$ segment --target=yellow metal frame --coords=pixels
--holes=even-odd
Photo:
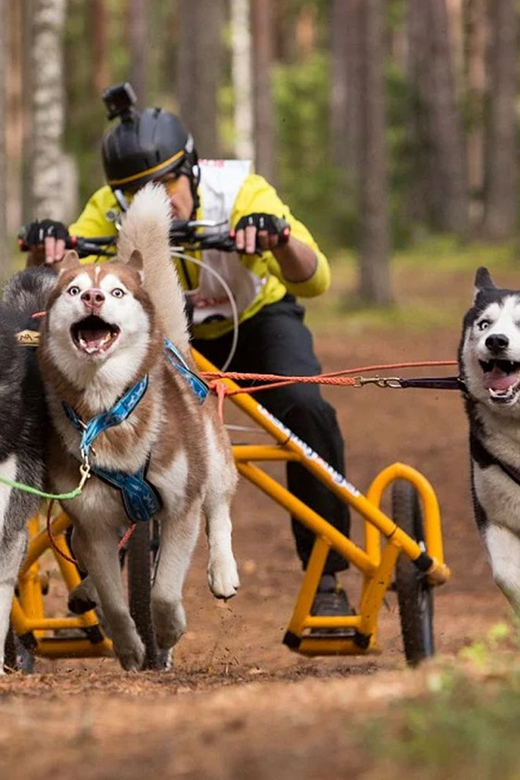
[[[233,452],[238,472],[265,493],[315,534],[316,539],[284,640],[290,649],[306,655],[377,653],[377,619],[385,594],[392,582],[396,562],[401,552],[414,561],[425,553],[420,546],[380,509],[381,500],[385,490],[395,480],[408,480],[416,489],[421,499],[424,516],[426,554],[434,560],[428,574],[431,584],[440,584],[449,578],[449,569],[444,563],[440,515],[437,499],[431,485],[422,474],[407,465],[396,463],[386,468],[375,478],[365,496],[333,469],[248,394],[231,396],[232,402],[272,436],[276,444],[234,445]],[[41,572],[40,557],[49,549],[54,555],[69,592],[80,582],[76,567],[53,550],[45,529],[36,517],[30,523],[28,553],[20,574],[11,617],[14,631],[31,645],[36,655],[53,658],[106,656],[111,654],[111,643],[100,631],[94,611],[76,617],[46,618],[44,601],[45,577]],[[308,507],[256,464],[263,461],[298,461],[364,519],[364,549],[337,531],[327,520]],[[335,550],[363,573],[363,585],[357,615],[346,617],[316,617],[309,614],[328,553],[331,548]],[[66,554],[70,554],[63,533],[70,522],[63,512],[51,524],[57,546]],[[310,634],[312,629],[338,628],[353,629],[345,639]],[[198,353],[194,353],[199,371],[211,372],[217,369]],[[84,637],[59,638],[59,629],[80,630]],[[231,390],[239,388],[229,379],[222,379]]]

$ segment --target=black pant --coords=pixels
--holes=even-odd
[[[314,353],[311,334],[304,323],[304,309],[288,293],[281,301],[264,307],[260,312],[240,325],[236,352],[227,370],[250,373],[267,373],[298,376],[309,376],[321,373],[321,368]],[[337,423],[335,410],[322,396],[318,385],[296,383],[284,387],[263,391],[258,396],[259,402],[314,450],[339,473],[344,474],[344,442]],[[287,466],[287,486],[292,493],[328,521],[343,534],[348,536],[350,528],[349,508],[306,469],[297,463],[289,462]],[[222,366],[228,356],[233,334],[227,334],[217,339],[193,339],[193,347],[218,367]],[[314,542],[314,534],[292,517],[292,526],[298,554],[305,570]],[[327,560],[325,574],[347,569],[347,562],[332,549]]]

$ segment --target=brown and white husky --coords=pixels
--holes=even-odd
[[[197,538],[201,517],[205,517],[209,551],[208,576],[210,589],[219,599],[234,596],[240,583],[231,545],[230,505],[237,479],[228,436],[210,396],[200,403],[201,384],[194,375],[182,292],[170,259],[169,242],[170,205],[161,185],[148,185],[135,196],[119,232],[117,261],[81,266],[75,251],[65,256],[57,285],[50,297],[39,354],[52,426],[48,472],[55,492],[67,492],[77,486],[80,461],[86,454],[94,472],[80,495],[64,506],[73,523],[72,547],[81,568],[85,569],[107,624],[116,655],[124,669],[140,669],[145,651],[124,599],[118,555],[121,528],[132,520],[155,513],[161,524],[161,542],[152,593],[152,616],[159,650],[169,651],[185,631],[186,621],[182,600],[183,583]],[[165,338],[174,348],[165,350]]]

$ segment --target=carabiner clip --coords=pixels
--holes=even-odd
[[[355,377],[355,387],[362,387],[365,385],[371,384],[381,388],[391,388],[393,389],[401,387],[401,380],[397,377],[389,377],[387,378],[374,376],[376,377]]]

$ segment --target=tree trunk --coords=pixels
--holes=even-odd
[[[411,136],[415,142],[415,156],[416,181],[411,212],[415,218],[425,212],[426,221],[430,222],[434,227],[453,232],[465,238],[469,229],[469,203],[467,189],[467,172],[461,120],[457,102],[454,69],[452,64],[446,0],[409,0],[410,78],[415,97],[410,124],[413,129]]]
[[[252,0],[252,19],[254,62],[254,112],[255,144],[255,164],[257,172],[263,175],[272,183],[276,184],[275,169],[275,148],[273,106],[271,83],[271,73],[273,54],[273,48],[272,7],[271,0]]]
[[[232,54],[232,74],[234,93],[235,154],[238,159],[254,159],[253,126],[252,77],[252,55],[249,10],[249,0],[231,0]]]
[[[516,235],[518,183],[517,129],[515,111],[517,76],[518,16],[515,0],[502,0],[490,3],[490,14],[492,34],[491,78],[489,98],[486,150],[485,214],[482,233],[485,237],[491,239],[505,239]]]
[[[437,201],[439,208],[439,227],[466,238],[469,230],[469,208],[467,188],[467,174],[461,120],[457,103],[454,70],[451,55],[446,0],[422,0],[426,12],[430,41],[430,66],[429,70],[430,84],[429,94],[424,96],[428,110],[431,147],[434,153],[434,163],[438,171],[440,188]]]
[[[338,172],[338,196],[343,199],[356,193],[359,180],[360,154],[360,108],[362,100],[360,85],[360,18],[361,0],[332,0],[330,20],[331,36],[331,119],[332,157]]]
[[[147,77],[148,73],[148,25],[147,0],[128,0],[128,32],[130,59],[129,79],[136,93],[138,109],[142,109],[147,105],[148,83]]]
[[[201,157],[215,157],[219,155],[218,115],[217,92],[220,82],[222,45],[221,41],[224,17],[223,0],[180,0],[179,9],[179,27],[182,31],[179,40],[178,97],[181,117],[193,134],[198,152]]]
[[[467,4],[467,99],[469,122],[469,127],[467,139],[468,181],[472,203],[473,221],[479,218],[481,209],[484,184],[484,130],[483,126],[484,108],[484,100],[486,89],[486,46],[488,31],[486,8],[486,0],[470,0]]]
[[[62,195],[62,138],[64,123],[64,95],[62,47],[66,0],[37,0],[34,4],[32,53],[33,83],[32,150],[32,179],[33,217],[41,218],[63,219],[64,205]]]
[[[435,180],[436,169],[432,164],[427,116],[426,97],[429,88],[428,69],[428,46],[429,40],[426,16],[424,12],[423,0],[408,0],[407,28],[408,32],[408,79],[413,98],[407,123],[413,147],[411,191],[407,207],[408,220],[413,224],[421,223],[426,224],[432,221],[432,215],[435,211],[434,194],[440,189]]]
[[[464,38],[463,5],[463,0],[446,0],[450,49],[452,53],[452,65],[454,73],[457,94],[463,94],[463,89],[464,64],[465,60],[464,51],[465,42]]]
[[[365,98],[363,105],[361,193],[360,219],[361,223],[360,246],[360,273],[359,294],[362,300],[379,305],[387,304],[392,300],[389,267],[389,237],[385,129],[384,49],[383,22],[383,0],[363,0],[363,89]]]
[[[106,0],[90,0],[86,9],[90,16],[89,21],[89,26],[92,36],[93,58],[92,62],[93,68],[93,80],[95,92],[95,98],[99,100],[102,93],[110,84],[110,73],[108,57],[108,40],[109,18]]]

